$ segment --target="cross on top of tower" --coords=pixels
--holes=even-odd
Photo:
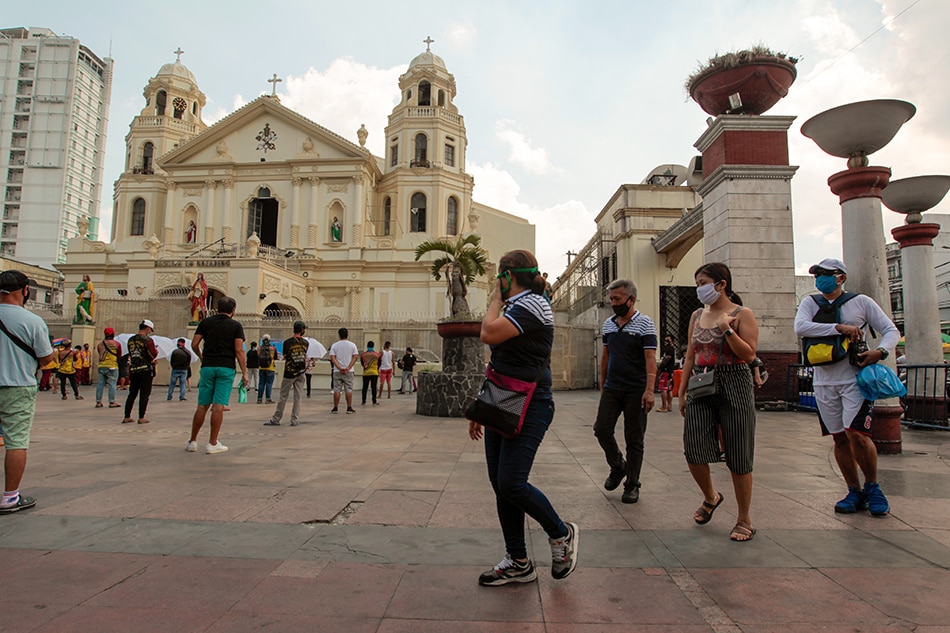
[[[427,52],[430,52],[430,44],[436,42],[430,36],[426,36],[428,37],[422,42],[426,43],[427,47]]]
[[[185,52],[179,46],[176,51],[172,51],[177,55],[176,62],[176,63],[180,63],[180,59],[181,55]]]
[[[279,78],[275,72],[272,78],[267,80],[268,83],[272,83],[272,96],[276,96],[276,88],[277,84],[283,81]]]

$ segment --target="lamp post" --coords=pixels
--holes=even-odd
[[[842,218],[842,245],[843,257],[848,266],[848,289],[869,296],[891,317],[881,203],[883,192],[889,181],[891,171],[888,167],[869,166],[868,156],[887,145],[904,123],[914,116],[916,109],[912,104],[898,100],[872,100],[843,105],[815,115],[801,126],[802,134],[814,140],[819,147],[828,154],[847,159],[848,169],[828,177],[830,191],[839,196]],[[895,398],[876,402],[873,411],[873,438],[879,453],[896,454],[901,452],[900,426],[901,406]],[[894,368],[892,358],[884,362]]]
[[[905,316],[905,351],[908,365],[940,365],[935,370],[909,371],[907,379],[908,394],[905,401],[908,409],[908,417],[915,419],[945,419],[944,409],[947,370],[942,368],[943,360],[933,249],[933,239],[939,232],[940,224],[922,222],[922,213],[937,205],[950,189],[950,176],[937,175],[915,177],[892,181],[883,193],[883,203],[893,211],[906,215],[905,224],[892,230],[892,235],[900,244],[903,282],[902,287]]]

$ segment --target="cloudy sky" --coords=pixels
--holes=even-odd
[[[102,57],[111,53],[115,66],[104,191],[108,192],[123,167],[124,139],[130,122],[143,106],[142,88],[179,46],[208,99],[204,117],[209,124],[271,88],[265,81],[275,72],[284,79],[278,90],[282,103],[355,142],[361,122],[369,129],[368,147],[381,156],[385,119],[398,99],[397,79],[431,35],[433,51],[442,56],[458,85],[457,105],[465,118],[469,143],[467,171],[475,176],[475,200],[527,218],[537,225],[537,251],[543,269],[558,275],[565,268],[567,250],[580,250],[594,232],[594,219],[621,183],[640,183],[653,167],[667,163],[688,164],[708,116],[684,94],[683,80],[699,63],[714,54],[760,43],[799,58],[797,79],[788,96],[768,113],[798,117],[789,135],[791,163],[801,167],[793,180],[796,268],[801,272],[818,259],[841,254],[840,210],[826,183],[828,176],[845,168],[844,161],[825,155],[798,130],[809,117],[831,107],[865,99],[900,98],[917,105],[918,112],[889,146],[872,156],[872,164],[892,167],[894,178],[950,171],[950,119],[947,115],[950,18],[950,3],[945,0],[684,0],[659,4],[642,0],[551,0],[395,3],[372,0],[357,3],[288,0],[272,5],[241,0],[163,4],[120,2],[49,0],[5,6],[4,26],[43,26],[76,37]],[[109,236],[111,198],[102,203],[102,238]],[[903,219],[884,209],[885,229],[899,224]],[[950,199],[935,210],[950,214]]]

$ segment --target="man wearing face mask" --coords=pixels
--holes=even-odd
[[[656,356],[657,342],[656,328],[652,320],[634,308],[637,296],[637,287],[630,279],[617,279],[608,286],[608,296],[614,315],[604,322],[602,330],[603,347],[600,376],[601,394],[596,421],[593,428],[610,469],[604,488],[610,492],[624,482],[623,503],[635,503],[639,500],[640,482],[639,478],[643,459],[647,415],[654,405],[654,386],[657,370]],[[616,424],[622,412],[624,417],[624,435],[626,459],[620,449],[615,436]]]
[[[23,308],[29,296],[29,278],[20,271],[10,270],[0,273],[0,416],[2,435],[5,443],[3,496],[0,500],[0,514],[12,513],[36,505],[36,499],[19,494],[19,487],[25,469],[38,389],[36,377],[37,367],[48,363],[53,358],[48,329],[44,320]]]
[[[817,288],[823,301],[815,294],[801,302],[795,320],[795,331],[798,336],[808,338],[844,335],[852,344],[865,339],[865,327],[870,324],[881,336],[878,348],[859,353],[860,365],[849,364],[847,357],[835,362],[814,367],[814,388],[822,434],[833,436],[835,458],[848,489],[848,494],[834,505],[837,513],[852,513],[866,509],[874,516],[886,516],[890,507],[877,481],[877,452],[870,437],[873,402],[865,400],[857,385],[857,375],[862,367],[886,359],[899,340],[901,334],[883,311],[872,299],[864,295],[845,294],[842,287],[848,277],[844,262],[830,257],[810,267],[809,273],[815,276]],[[839,323],[825,323],[818,317],[822,302],[826,302],[840,314]],[[860,486],[858,468],[865,477],[864,487]]]

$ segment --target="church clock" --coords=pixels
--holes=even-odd
[[[187,107],[187,102],[181,97],[176,97],[173,101],[173,107],[176,112],[183,112]]]

